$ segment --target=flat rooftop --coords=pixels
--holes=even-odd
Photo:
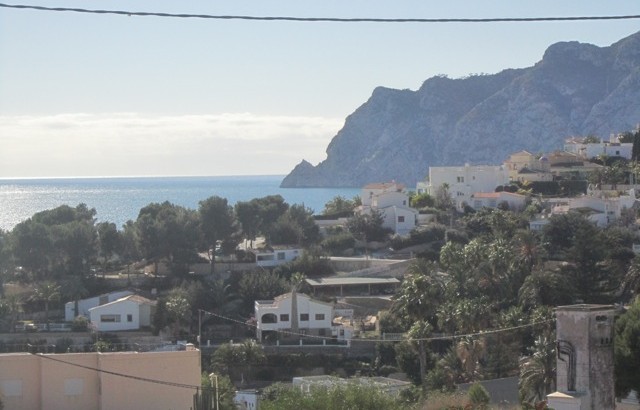
[[[387,284],[400,284],[399,280],[395,278],[377,278],[355,277],[329,277],[331,278],[306,279],[306,282],[313,287],[333,286],[350,285],[364,285]]]

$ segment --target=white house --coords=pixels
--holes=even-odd
[[[509,184],[509,173],[507,167],[500,165],[484,165],[472,166],[466,163],[464,166],[446,167],[429,167],[429,184],[427,188],[427,194],[434,196],[439,188],[445,184],[448,186],[449,192],[456,205],[457,209],[462,210],[464,203],[470,204],[472,194],[480,192],[494,192],[497,186]]]
[[[307,295],[300,293],[295,293],[296,305],[297,309],[292,313],[292,293],[287,293],[270,300],[255,301],[255,312],[257,336],[257,340],[263,340],[270,334],[274,334],[280,331],[291,331],[292,325],[291,315],[297,310],[298,328],[298,333],[305,335],[310,335],[330,337],[335,336],[339,339],[349,339],[352,333],[339,326],[333,326],[334,310],[333,304],[315,300]],[[283,332],[284,337],[288,335]]]
[[[299,248],[286,248],[282,249],[275,249],[272,251],[255,251],[256,261],[256,265],[263,267],[273,267],[289,262],[293,261],[302,256],[303,250]]]
[[[574,210],[579,210],[588,213],[588,218],[599,226],[603,228],[621,217],[623,210],[633,208],[636,202],[635,194],[635,190],[631,189],[626,195],[616,196],[612,197],[604,195],[585,195],[575,198],[567,198],[566,204],[559,204],[552,209],[552,214],[561,214]]]
[[[361,195],[362,205],[356,210],[363,214],[368,214],[374,210],[379,211],[383,218],[383,222],[382,226],[391,230],[395,233],[401,235],[406,235],[417,226],[418,211],[409,207],[409,197],[405,191],[404,185],[393,182],[389,183],[384,183],[368,184],[362,190]]]
[[[133,294],[131,291],[126,290],[122,291],[113,292],[81,300],[78,301],[78,315],[81,316],[89,317],[89,311],[91,308],[106,304]],[[75,317],[75,301],[72,301],[65,303],[65,321],[73,321]]]
[[[631,160],[633,143],[619,143],[619,135],[611,134],[609,140],[610,141],[602,141],[594,143],[585,143],[585,138],[571,138],[566,140],[564,146],[564,150],[575,154],[583,158],[588,159],[594,158],[602,155],[612,157],[621,157]]]
[[[515,211],[523,210],[526,204],[527,197],[524,195],[514,193],[504,192],[475,193],[472,195],[472,199],[470,205],[473,209],[478,210],[485,207],[492,208],[496,208],[500,205],[505,203],[508,205],[508,209]]]
[[[152,325],[152,318],[155,308],[156,302],[138,295],[130,295],[112,302],[89,309],[90,319],[92,324],[97,331],[112,331],[135,330]]]
[[[360,196],[362,205],[365,206],[373,206],[374,202],[378,202],[383,194],[404,194],[405,198],[404,198],[407,202],[400,205],[408,206],[408,197],[406,194],[404,185],[394,182],[388,183],[371,183],[362,188]],[[390,200],[389,202],[385,202],[388,205],[381,204],[383,206],[388,206],[389,203],[398,204],[397,200]]]

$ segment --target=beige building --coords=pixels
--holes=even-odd
[[[187,409],[192,406],[194,394],[201,381],[200,352],[195,348],[184,351],[139,353],[137,352],[56,354],[34,354],[24,353],[0,354],[0,392],[5,410],[63,409],[68,410],[116,410],[129,409],[170,410]]]

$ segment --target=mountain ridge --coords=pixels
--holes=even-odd
[[[565,138],[576,135],[595,135],[606,139],[610,133],[632,130],[640,120],[640,31],[605,47],[573,41],[555,43],[548,47],[540,61],[530,67],[503,70],[495,74],[475,75],[456,79],[440,76],[428,78],[417,91],[376,87],[369,99],[346,118],[344,126],[333,138],[326,149],[327,158],[315,166],[303,159],[283,180],[280,187],[359,187],[368,183],[394,180],[412,186],[425,177],[429,166],[457,165],[466,163],[483,164],[501,163],[511,152],[524,149],[535,152],[559,149]]]

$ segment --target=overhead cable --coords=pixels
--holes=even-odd
[[[33,354],[41,358],[89,370],[120,377],[162,385],[181,388],[185,388],[195,390],[204,389],[200,386],[180,383],[171,382],[143,377],[135,376],[128,374],[110,371],[103,369],[83,365],[55,358],[51,355],[39,354]]]
[[[479,23],[522,22],[551,22],[584,21],[623,20],[640,19],[640,15],[585,16],[518,17],[476,18],[379,18],[357,17],[353,18],[331,17],[309,17],[275,16],[224,15],[177,13],[151,12],[119,10],[110,10],[58,7],[49,7],[29,5],[0,3],[0,7],[5,8],[60,12],[71,12],[95,14],[118,15],[148,17],[185,18],[224,20],[276,21],[309,22],[364,23]]]
[[[448,335],[443,335],[421,338],[407,338],[390,340],[382,339],[349,339],[353,342],[361,343],[366,342],[376,343],[385,342],[417,341],[453,340],[474,337],[484,336],[492,334],[503,333],[555,322],[555,319],[548,319],[511,327],[492,329],[487,329],[472,333]],[[334,337],[330,336],[312,335],[280,329],[275,329],[274,332],[287,335],[324,340],[334,340]],[[201,310],[201,312],[221,319],[250,327],[257,328],[256,324],[244,322],[239,320],[227,317],[209,311]]]

